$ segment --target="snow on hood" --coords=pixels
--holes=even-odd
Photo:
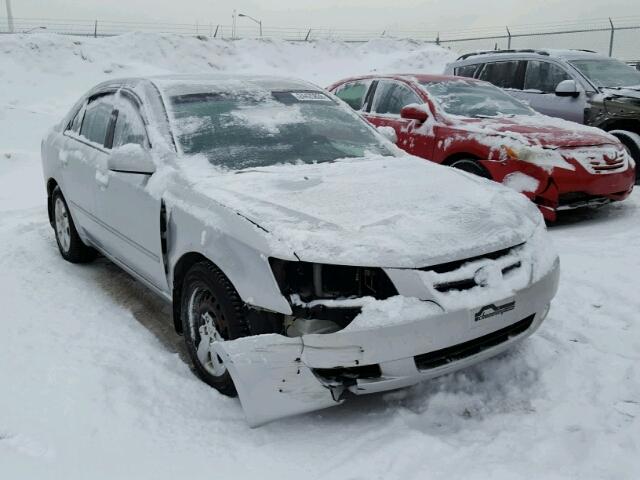
[[[341,160],[329,163],[296,165],[289,164],[235,172],[223,172],[201,164],[197,168],[191,158],[185,172],[197,191],[234,210],[267,230],[273,255],[294,253],[303,261],[341,264],[409,268],[421,267],[481,254],[522,243],[528,239],[541,219],[539,212],[525,197],[493,182],[407,155],[400,157],[371,156],[366,158]]]
[[[503,117],[475,119],[458,117],[453,121],[457,128],[487,135],[496,135],[511,138],[529,146],[537,146],[545,148],[569,148],[587,146],[617,144],[617,139],[601,130],[561,119],[535,114],[537,115],[521,115],[513,117]]]

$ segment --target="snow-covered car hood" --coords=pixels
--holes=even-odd
[[[600,89],[607,95],[611,97],[627,97],[640,100],[640,85],[636,86],[633,86],[617,88],[609,88],[604,87]]]
[[[364,159],[352,159],[320,164],[282,165],[232,173],[218,173],[203,178],[201,174],[191,182],[198,191],[249,219],[266,232],[274,256],[286,251],[289,256],[293,252],[303,261],[339,264],[409,268],[421,267],[482,254],[522,243],[530,237],[541,220],[539,212],[524,196],[492,182],[411,156],[393,157],[376,156]]]
[[[525,145],[554,149],[559,148],[568,148],[614,144],[618,143],[615,138],[598,129],[563,120],[542,115],[533,115],[531,116],[503,117],[499,118],[456,118],[455,127],[460,130],[467,130],[473,133],[482,133],[486,135],[494,135],[512,137],[516,138]]]

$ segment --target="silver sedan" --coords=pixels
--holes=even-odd
[[[225,395],[238,394],[250,426],[282,417],[339,404],[349,396],[395,389],[458,369],[496,354],[535,331],[546,316],[558,284],[559,265],[540,215],[524,196],[493,183],[407,155],[334,96],[307,82],[271,77],[173,76],[117,80],[100,84],[84,95],[42,142],[42,156],[50,218],[61,255],[72,263],[92,261],[98,251],[173,305],[175,331],[183,333],[196,375]],[[400,110],[397,98],[381,99]]]

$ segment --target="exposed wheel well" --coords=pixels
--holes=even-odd
[[[606,131],[619,130],[624,130],[632,132],[640,135],[640,121],[630,120],[619,120],[617,121],[613,121],[604,125],[602,128]]]
[[[182,333],[182,328],[180,316],[180,307],[182,292],[183,281],[184,277],[188,271],[194,264],[205,261],[210,263],[215,266],[210,260],[200,253],[195,252],[191,252],[183,255],[176,264],[173,273],[173,290],[172,294],[173,302],[173,317],[174,327],[177,333]]]
[[[47,207],[48,217],[51,225],[53,226],[53,212],[52,195],[54,190],[58,185],[54,178],[50,178],[47,182]]]

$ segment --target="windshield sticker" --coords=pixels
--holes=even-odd
[[[320,92],[291,92],[292,96],[299,101],[320,101],[331,102],[331,99],[324,94]]]

